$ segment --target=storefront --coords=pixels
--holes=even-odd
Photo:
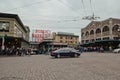
[[[28,26],[24,26],[24,25],[21,20],[17,14],[0,13],[0,48],[1,50],[5,50],[5,48],[12,48],[10,47],[17,48],[17,47],[28,48],[29,46],[29,36],[30,30]]]
[[[15,37],[11,37],[5,36],[4,39],[4,46],[8,48],[13,47],[13,46],[17,48],[17,47],[21,47],[25,48],[29,47],[29,42],[25,41],[24,39]],[[3,41],[1,36],[0,39],[0,47],[2,47],[2,41]]]
[[[105,51],[109,51],[110,48],[114,49],[118,47],[120,43],[120,40],[97,40],[99,41],[90,42],[83,44],[81,44],[81,46],[89,48],[98,47],[102,47]]]

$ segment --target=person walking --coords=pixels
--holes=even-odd
[[[81,45],[79,48],[79,52],[83,53],[81,52],[83,52],[83,47]]]
[[[28,54],[30,57],[31,53],[31,48],[28,48]]]

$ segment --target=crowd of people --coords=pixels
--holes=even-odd
[[[30,55],[31,53],[31,48],[26,48],[16,47],[18,48],[14,47],[8,48],[6,47],[4,50],[0,48],[0,55],[10,55],[8,56],[13,55],[19,55],[17,56]]]
[[[17,47],[13,47],[7,48],[7,46],[4,50],[0,48],[0,55],[10,55],[8,56],[13,55],[23,56],[26,55],[31,55],[33,51],[34,52],[36,53],[34,54],[48,54],[52,51],[59,49],[59,47],[56,47],[52,48],[54,47],[47,48],[43,47],[43,48],[40,47],[39,49],[29,48],[31,47],[27,48]],[[87,47],[77,46],[79,47],[74,48],[80,51],[81,53],[84,52],[102,52],[106,51],[105,48],[101,47],[103,46],[99,47]],[[108,51],[112,51],[112,49],[110,46]]]
[[[104,51],[103,47],[82,47],[82,50],[85,52],[104,52]]]
[[[111,46],[109,47],[100,46],[96,47],[84,47],[80,46],[78,47],[79,51],[84,52],[102,52],[100,53],[107,52],[112,52],[113,48]]]
[[[102,53],[106,51],[106,49],[101,46],[102,47],[86,47],[79,46],[75,47],[71,47],[74,48],[77,50],[79,50],[79,52],[82,52],[80,53],[85,52],[101,52]],[[52,51],[59,50],[57,49],[63,48],[65,47],[52,47],[50,48],[39,48],[38,51],[39,54],[46,54],[51,52]],[[110,48],[108,51],[112,51]]]

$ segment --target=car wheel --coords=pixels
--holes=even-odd
[[[74,54],[74,57],[78,57],[78,55],[76,54]]]
[[[57,54],[57,58],[60,58],[61,57],[60,54]]]

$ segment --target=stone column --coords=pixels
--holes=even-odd
[[[94,41],[96,41],[96,31],[95,24],[93,24],[94,36]]]
[[[110,19],[109,22],[109,33],[110,39],[113,39],[112,28],[113,24],[112,26],[112,19]]]

